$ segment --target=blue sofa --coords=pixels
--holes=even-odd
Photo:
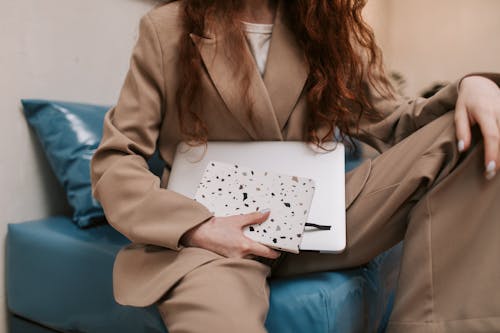
[[[67,216],[58,216],[45,219],[9,225],[7,240],[7,296],[9,313],[15,316],[11,322],[10,333],[44,332],[38,326],[28,330],[28,321],[53,329],[45,332],[127,333],[152,332],[165,332],[160,316],[154,307],[137,308],[118,305],[113,299],[111,275],[114,257],[117,251],[129,241],[109,226],[105,225],[83,230],[76,227]],[[267,323],[270,332],[306,332],[311,333],[342,332],[382,332],[387,319],[390,314],[399,261],[400,245],[378,257],[366,266],[340,272],[325,272],[296,278],[271,280],[271,305]]]
[[[113,333],[166,332],[156,307],[138,308],[118,305],[114,300],[112,293],[112,268],[115,254],[130,241],[107,224],[99,223],[80,228],[71,216],[54,216],[49,218],[8,225],[6,253],[6,279],[8,318],[11,333],[41,333],[54,332]],[[333,332],[383,332],[392,308],[402,246],[399,244],[364,266],[343,271],[325,272],[285,279],[271,279],[270,311],[265,325],[271,333],[294,332],[320,333]],[[67,119],[72,121],[78,117],[78,106],[67,104],[58,104]],[[360,163],[361,155],[358,151],[347,155],[346,169],[350,170]],[[37,102],[37,119],[55,105]],[[163,167],[161,160],[154,158],[150,162],[151,171],[158,174]],[[48,154],[49,161],[57,174],[61,166]],[[56,141],[60,146],[62,127],[58,127]],[[52,113],[49,126],[55,126],[56,117]],[[49,144],[41,142],[44,149],[50,149]],[[75,111],[71,117],[66,117],[73,107]],[[67,190],[67,179],[61,182]],[[58,151],[58,158],[65,155]]]

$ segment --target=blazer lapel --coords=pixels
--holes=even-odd
[[[305,57],[293,35],[289,28],[285,25],[281,0],[278,4],[276,16],[271,39],[269,52],[264,75],[264,82],[271,100],[273,107],[277,117],[280,129],[283,130],[289,117],[297,102],[301,94],[308,76],[309,70]]]
[[[248,92],[251,103],[253,120],[255,128],[252,125],[247,115],[248,106],[243,103],[240,91],[237,84],[241,79],[240,72],[234,71],[228,66],[230,60],[225,52],[226,48],[223,34],[212,35],[211,38],[205,38],[191,33],[191,38],[199,50],[207,71],[213,83],[220,95],[226,106],[254,140],[283,140],[283,136],[270,99],[257,67],[253,65],[250,74],[250,84]],[[247,56],[252,57],[249,49],[245,42]]]
[[[256,65],[252,66],[250,76],[249,98],[252,104],[253,120],[256,128],[252,127],[247,115],[248,106],[243,104],[240,92],[236,85],[241,79],[240,72],[231,70],[228,65],[230,61],[226,52],[224,33],[219,31],[206,31],[206,38],[192,33],[190,35],[200,54],[210,77],[226,106],[254,140],[284,140],[282,132],[291,113],[301,94],[303,87],[308,75],[308,68],[304,57],[292,33],[286,26],[282,17],[281,5],[279,3],[271,38],[269,52],[263,79],[260,74]],[[245,42],[245,52],[247,57],[253,58],[247,44]]]

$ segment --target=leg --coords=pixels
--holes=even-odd
[[[457,164],[459,157],[455,142],[455,136],[452,112],[449,112],[419,130],[372,161],[372,169],[364,188],[346,212],[347,248],[342,254],[322,254],[307,252],[296,255],[287,254],[284,260],[273,272],[273,276],[285,276],[320,271],[349,268],[365,264],[376,256],[399,242],[404,238],[410,213],[425,193],[446,176]],[[350,174],[345,177],[348,184]],[[356,169],[350,172],[356,173]]]
[[[500,250],[500,176],[489,182],[482,177],[484,152],[481,140],[452,173],[425,195],[414,208],[410,217],[405,239],[404,250],[395,304],[387,332],[465,332],[500,332],[500,266],[497,261]]]
[[[184,276],[182,280],[168,292],[166,296],[158,302],[158,308],[169,333],[219,332],[224,333],[234,332],[251,333],[266,332],[264,325],[269,305],[269,291],[266,278],[269,274],[269,267],[253,260],[221,258],[201,266]]]
[[[290,254],[276,270],[277,276],[350,267],[363,264],[404,238],[404,250],[394,310],[388,328],[388,332],[500,332],[500,266],[497,262],[497,256],[500,251],[500,176],[489,182],[483,178],[483,145],[479,131],[475,128],[473,145],[468,153],[460,158],[456,149],[453,116],[450,112],[424,127],[399,144],[375,159],[370,177],[362,192],[347,211],[347,225],[348,247],[345,253],[338,255],[330,255],[306,253],[295,256]]]

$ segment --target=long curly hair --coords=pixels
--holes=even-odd
[[[341,141],[351,143],[352,129],[357,131],[362,117],[375,118],[379,117],[371,104],[366,87],[367,82],[384,96],[393,97],[393,89],[383,70],[381,51],[376,44],[373,32],[362,18],[362,12],[367,0],[287,0],[281,2],[285,23],[292,32],[304,53],[304,57],[309,67],[309,74],[304,89],[307,98],[308,110],[306,127],[307,133],[305,140],[321,146],[326,139],[331,138],[337,126]],[[244,3],[240,0],[183,0],[183,28],[186,36],[180,41],[179,86],[177,93],[178,115],[181,132],[185,140],[194,143],[207,143],[208,129],[202,119],[203,110],[201,100],[200,77],[203,66],[201,57],[189,36],[189,32],[203,36],[207,27],[215,27],[224,31],[229,49],[224,51],[230,55],[232,69],[242,74],[238,83],[242,98],[248,102],[247,119],[252,122],[252,106],[248,98],[247,90],[250,84],[250,68],[252,61],[244,52],[245,37],[241,27],[240,19]],[[326,127],[326,133],[320,137],[318,133],[320,127]]]

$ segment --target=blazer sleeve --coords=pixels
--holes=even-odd
[[[500,86],[500,73],[471,73],[448,85],[442,89],[436,94],[428,99],[419,97],[420,98],[409,99],[398,96],[394,99],[390,99],[383,97],[372,87],[367,83],[365,83],[369,97],[376,112],[381,115],[380,119],[374,120],[362,119],[359,125],[359,131],[354,136],[373,147],[381,153],[393,146],[423,126],[447,112],[454,109],[458,96],[458,88],[460,83],[463,78],[473,75],[479,75],[490,79]],[[355,129],[352,133],[356,133]]]
[[[154,153],[164,113],[165,84],[164,79],[162,51],[159,39],[151,19],[147,14],[141,18],[139,26],[139,36],[132,52],[129,68],[116,105],[106,113],[103,126],[103,138],[91,160],[91,173],[92,193],[102,206],[108,221],[113,227],[135,243],[151,244],[178,250],[182,247],[179,243],[180,238],[186,231],[210,218],[213,214],[203,205],[192,199],[175,192],[160,187],[160,179],[149,170],[146,160]]]

